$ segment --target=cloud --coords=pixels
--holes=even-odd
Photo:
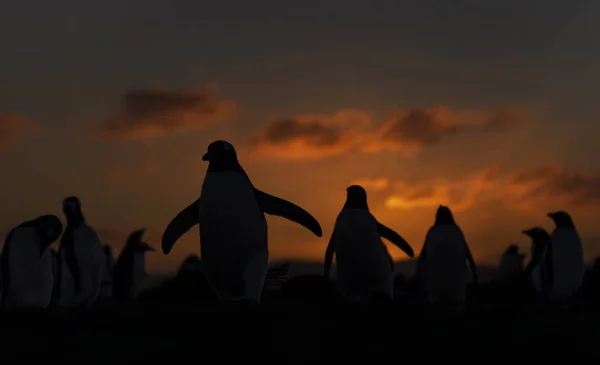
[[[495,178],[499,172],[499,166],[493,165],[485,169],[476,173],[455,180],[439,179],[415,181],[411,182],[403,181],[398,181],[394,183],[394,192],[385,199],[385,206],[390,209],[410,209],[422,207],[434,207],[441,204],[450,206],[455,212],[465,211],[471,208],[481,194],[495,187],[497,183]]]
[[[424,147],[435,145],[452,136],[469,133],[494,132],[500,132],[508,130],[520,124],[524,118],[524,114],[519,108],[503,108],[487,110],[473,110],[453,111],[445,106],[436,106],[431,108],[417,108],[407,109],[397,108],[392,111],[386,121],[380,126],[375,139],[362,149],[366,152],[377,152],[382,149],[401,150],[408,156],[413,155]]]
[[[371,190],[376,192],[385,190],[390,184],[389,179],[385,178],[374,178],[372,179],[362,179],[354,180],[350,185],[359,185],[366,189],[367,191]]]
[[[201,128],[214,123],[229,115],[236,109],[236,103],[232,101],[226,101],[215,98],[209,91],[178,91],[137,89],[128,91],[122,96],[120,103],[116,110],[110,113],[98,126],[95,131],[99,135],[106,138],[121,139],[151,138],[174,132]]]
[[[425,147],[437,144],[450,136],[468,133],[499,132],[506,131],[520,124],[524,118],[524,114],[519,108],[504,108],[485,110],[474,110],[452,111],[447,106],[437,106],[430,108],[393,109],[387,119],[377,125],[372,125],[372,117],[363,111],[343,109],[332,115],[301,115],[274,120],[258,133],[251,143],[255,150],[254,154],[266,157],[285,159],[314,159],[338,155],[355,148],[363,153],[375,153],[385,149],[402,151],[406,157],[410,157]]]
[[[331,115],[303,115],[279,119],[271,122],[262,130],[258,134],[252,141],[253,154],[259,156],[280,159],[312,159],[338,155],[359,143],[361,139],[361,130],[371,124],[371,118],[368,114],[355,110],[345,109]]]
[[[517,197],[510,202],[516,207],[527,208],[538,203],[552,201],[563,205],[575,207],[583,207],[596,206],[600,204],[600,174],[587,171],[578,171],[554,164],[547,164],[536,168],[524,169],[517,172],[508,180],[507,184],[512,195]]]
[[[39,124],[28,121],[24,116],[12,114],[14,115],[0,115],[0,149],[7,149],[14,146],[17,142],[19,137],[25,135],[40,134],[44,132],[43,127]]]

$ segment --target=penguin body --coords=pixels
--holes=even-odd
[[[549,213],[548,215],[554,222],[556,226],[551,235],[553,254],[554,281],[552,291],[552,296],[559,298],[568,298],[575,294],[582,285],[585,271],[584,255],[582,243],[579,235],[569,214],[563,211]]]
[[[535,290],[542,295],[544,299],[550,299],[552,296],[552,290],[554,279],[553,258],[553,250],[552,239],[545,229],[539,227],[535,227],[521,232],[532,239],[531,252],[531,258],[524,273],[527,276],[531,275],[531,283]]]
[[[62,237],[59,252],[59,265],[60,287],[59,292],[60,306],[91,306],[96,300],[100,293],[105,261],[103,247],[95,230],[87,225],[83,216],[79,199],[75,197],[68,197],[63,202],[63,210],[67,218],[67,227]]]
[[[115,262],[110,245],[104,245],[105,263],[105,267],[101,284],[100,296],[105,298],[113,296],[113,277]]]
[[[206,281],[222,301],[234,301],[243,299],[259,304],[268,268],[267,222],[264,213],[281,216],[305,226],[318,236],[322,235],[320,224],[308,212],[292,203],[265,193],[255,188],[238,161],[236,152],[232,145],[224,141],[215,141],[209,145],[207,153],[202,158],[210,163],[202,187],[200,198],[183,210],[170,222],[163,235],[162,243],[163,253],[168,254],[177,240],[197,223],[200,227],[200,249],[203,268]]]
[[[499,265],[499,281],[504,282],[511,280],[519,275],[523,272],[523,267],[524,255],[519,253],[517,245],[510,245],[508,249],[505,251],[501,257]]]
[[[363,299],[372,294],[382,294],[391,299],[394,291],[393,276],[393,264],[388,251],[381,238],[386,237],[412,257],[414,253],[408,243],[396,233],[379,223],[369,211],[367,203],[366,192],[361,186],[354,185],[347,188],[347,198],[344,207],[337,217],[333,233],[327,251],[325,261],[325,275],[329,277],[329,270],[334,252],[336,256],[336,273],[338,290],[347,300],[356,301]]]
[[[141,229],[132,233],[129,238],[114,267],[113,286],[113,296],[117,299],[129,299],[137,297],[143,288],[146,279],[145,262],[145,256],[146,252],[151,252],[155,250],[146,243],[141,241],[145,229]]]
[[[462,304],[466,303],[467,288],[469,281],[469,270],[468,261],[473,271],[474,281],[477,281],[475,266],[463,232],[455,222],[450,209],[444,206],[440,206],[436,214],[436,222],[429,230],[419,259],[418,274],[421,278],[429,302],[434,303]]]
[[[20,225],[11,231],[7,237],[1,253],[3,286],[2,294],[3,303],[6,309],[33,308],[40,309],[50,307],[54,290],[54,280],[52,260],[52,254],[48,246],[60,236],[62,229],[62,224],[58,218],[50,215],[46,215]]]

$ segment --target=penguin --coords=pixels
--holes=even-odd
[[[115,264],[115,260],[112,254],[112,249],[108,244],[103,246],[105,257],[105,265],[103,278],[101,284],[101,288],[100,297],[111,297],[113,293],[113,273]]]
[[[43,215],[35,219],[22,223],[10,231],[5,241],[0,258],[3,282],[2,299],[5,308],[10,309],[23,308],[42,309],[50,306],[54,289],[54,280],[52,260],[52,254],[49,246],[61,236],[63,226],[59,218],[53,215]]]
[[[359,301],[373,294],[383,294],[392,300],[394,291],[393,262],[389,253],[381,238],[386,238],[409,256],[414,258],[414,252],[410,245],[397,233],[381,223],[370,213],[367,201],[367,194],[364,188],[358,185],[351,185],[346,190],[346,201],[336,220],[333,232],[326,250],[324,265],[324,276],[328,278],[334,255],[336,255],[336,268],[337,284],[340,294],[350,301]]]
[[[553,275],[554,279],[551,294],[553,298],[567,300],[577,293],[583,282],[585,271],[584,255],[582,242],[571,217],[566,211],[554,211],[546,215],[553,220],[555,227],[550,236],[552,241],[552,253]]]
[[[120,255],[114,267],[113,288],[113,297],[120,300],[131,299],[135,298],[141,291],[146,278],[145,265],[145,253],[156,251],[146,243],[141,241],[145,229],[135,230],[128,238],[126,245]]]
[[[195,225],[199,223],[200,233],[200,249],[205,278],[221,301],[242,301],[259,305],[268,267],[268,247],[266,214],[280,216],[304,226],[318,236],[322,237],[322,230],[318,221],[309,213],[302,208],[288,201],[271,195],[255,188],[239,162],[233,145],[226,141],[218,140],[211,143],[201,160],[210,162],[208,167],[199,198],[182,211],[169,223],[162,236],[162,249],[164,254],[168,254],[178,239]]]
[[[60,241],[59,256],[59,269],[60,285],[59,294],[60,306],[91,306],[96,300],[100,293],[105,261],[103,247],[95,230],[87,224],[81,209],[80,200],[74,196],[63,199],[63,211],[67,220],[67,227]]]
[[[428,230],[425,242],[422,249],[417,267],[417,275],[420,279],[429,302],[435,304],[444,303],[461,306],[466,303],[468,280],[468,263],[472,272],[474,285],[478,283],[476,267],[465,237],[462,231],[455,221],[452,212],[448,207],[440,205],[437,210],[434,225]]]
[[[523,263],[525,255],[520,253],[517,244],[511,244],[503,254],[501,257],[499,265],[499,280],[502,282],[506,282],[511,280],[522,274],[523,270]]]
[[[553,244],[550,234],[544,229],[540,227],[535,227],[525,230],[521,232],[532,239],[531,252],[531,257],[529,262],[524,271],[524,275],[531,278],[532,285],[536,290],[546,300],[550,299],[552,295],[552,287],[554,286],[553,249]]]

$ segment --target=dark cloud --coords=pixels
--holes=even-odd
[[[534,169],[524,169],[515,174],[510,180],[510,184],[516,187],[524,189],[523,198],[538,199],[558,198],[566,201],[566,203],[574,206],[595,205],[600,203],[600,175],[582,171],[577,171],[556,165],[545,165]]]
[[[122,97],[118,108],[100,123],[96,131],[101,135],[110,138],[124,139],[140,137],[153,137],[181,130],[202,127],[215,122],[235,109],[236,103],[232,101],[225,101],[217,99],[210,93],[206,91],[179,91],[157,90],[144,90],[140,89],[127,91]]]

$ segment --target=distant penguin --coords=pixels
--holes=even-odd
[[[115,260],[112,254],[112,248],[108,245],[104,245],[105,263],[105,268],[103,274],[103,278],[101,284],[101,288],[100,297],[111,297],[113,293],[113,275],[115,263]]]
[[[334,255],[336,255],[336,265],[338,290],[347,299],[353,301],[361,300],[372,294],[385,294],[388,298],[393,298],[394,287],[393,268],[393,263],[386,247],[380,237],[384,237],[402,250],[410,257],[414,257],[413,249],[399,234],[382,224],[370,213],[365,189],[357,185],[352,185],[346,189],[347,194],[345,204],[337,218],[332,235],[326,250],[324,269],[324,275],[328,278]]]
[[[61,239],[59,253],[59,269],[60,285],[59,294],[60,306],[91,306],[96,300],[100,293],[105,261],[103,248],[96,232],[93,228],[87,225],[81,209],[81,203],[77,197],[68,197],[63,200],[63,211],[67,219],[67,227]]]
[[[52,258],[49,246],[60,237],[63,227],[59,219],[53,215],[43,215],[31,221],[24,222],[12,230],[7,237],[1,255],[3,305],[8,309],[25,308],[48,308],[51,302],[54,289],[54,280]]]
[[[517,244],[511,244],[503,254],[501,257],[499,267],[499,281],[504,282],[509,281],[519,276],[523,271],[523,263],[525,255],[520,253]]]
[[[552,297],[557,298],[567,299],[574,295],[582,285],[585,272],[584,254],[581,240],[570,215],[564,211],[555,211],[547,214],[555,224],[555,229],[551,232],[554,279],[552,290]]]
[[[131,233],[123,250],[119,256],[114,267],[113,286],[113,296],[117,299],[131,299],[136,297],[142,290],[146,278],[145,263],[145,253],[156,251],[146,243],[141,241],[145,229],[141,229]]]
[[[164,253],[168,254],[178,239],[196,224],[200,225],[200,245],[202,262],[206,280],[222,301],[243,300],[259,304],[267,273],[268,257],[267,222],[264,214],[276,215],[298,223],[309,229],[317,236],[322,236],[322,230],[317,220],[305,210],[294,204],[256,189],[239,163],[234,147],[226,141],[218,140],[210,144],[202,160],[210,162],[202,187],[200,198],[179,213],[168,225],[162,237],[162,248]]]
[[[472,271],[474,283],[478,282],[475,264],[464,235],[462,231],[455,221],[451,211],[448,207],[440,205],[436,213],[435,222],[427,233],[425,242],[420,255],[417,270],[417,274],[422,281],[429,303],[446,303],[454,305],[463,305],[466,301],[469,269],[467,261]]]
[[[554,273],[552,255],[553,257],[553,246],[551,237],[545,229],[539,227],[535,227],[521,232],[530,237],[532,241],[531,252],[531,258],[524,272],[526,276],[531,275],[532,284],[538,293],[542,294],[545,299],[549,299],[552,295],[552,288],[554,285]]]

